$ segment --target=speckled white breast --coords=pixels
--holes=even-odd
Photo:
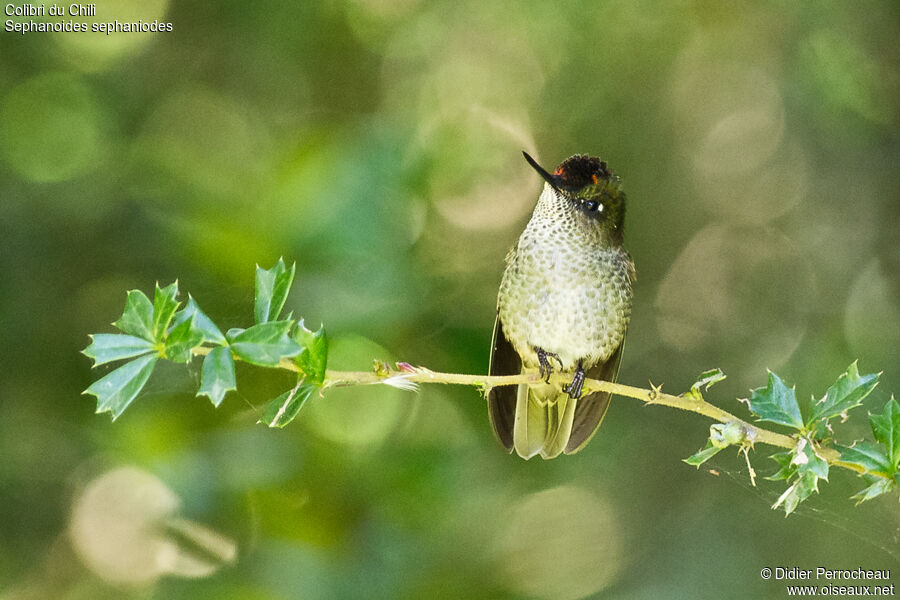
[[[502,279],[498,302],[499,315],[507,338],[521,357],[526,367],[537,368],[538,361],[534,346],[556,354],[562,362],[564,371],[573,371],[581,360],[587,367],[606,360],[621,343],[631,314],[633,265],[627,252],[620,246],[610,246],[598,225],[545,186],[533,216],[508,258],[508,264]]]

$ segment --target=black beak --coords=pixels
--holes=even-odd
[[[557,182],[557,178],[549,173],[540,166],[528,153],[523,151],[523,154],[526,160],[529,164],[543,179],[547,181],[553,189],[559,191]]]

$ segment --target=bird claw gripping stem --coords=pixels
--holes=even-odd
[[[562,362],[558,354],[548,352],[543,349],[538,347],[533,347],[538,356],[539,366],[539,372],[542,379],[547,383],[549,383],[549,379],[552,373],[552,367],[548,359],[548,358],[552,358],[556,360],[562,370]]]
[[[572,380],[565,390],[565,391],[572,399],[576,399],[580,398],[585,378],[585,372],[583,367],[580,363],[578,368],[575,372]]]

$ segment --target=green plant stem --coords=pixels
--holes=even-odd
[[[720,408],[692,395],[673,395],[662,392],[659,386],[650,385],[650,389],[641,388],[594,379],[585,379],[583,392],[605,391],[615,395],[637,399],[648,405],[666,406],[696,413],[722,423],[736,422],[740,424],[748,440],[792,450],[797,444],[796,438],[761,428],[739,418]],[[410,370],[348,371],[327,370],[322,388],[377,384],[382,384],[394,378],[417,384],[425,383],[473,386],[485,389],[502,386],[537,382],[541,380],[539,373],[527,373],[518,375],[502,376],[475,375],[437,372],[421,367],[414,367]],[[818,448],[818,454],[830,464],[859,473],[866,472],[856,465],[841,461],[836,450],[829,448]],[[301,372],[290,359],[282,359],[278,368],[297,372]],[[552,374],[549,382],[568,385],[570,377],[559,374]],[[208,347],[194,348],[194,355],[206,355],[212,350]]]

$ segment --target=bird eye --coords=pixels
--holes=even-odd
[[[585,209],[590,212],[602,211],[604,206],[595,200],[588,200],[584,202]]]

